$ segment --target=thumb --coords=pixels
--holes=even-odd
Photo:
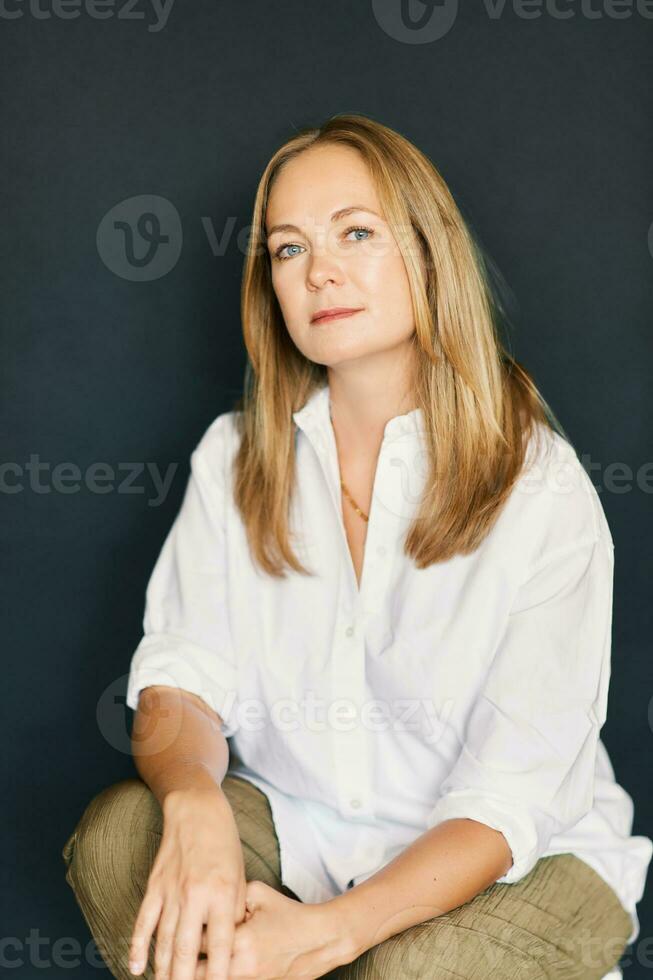
[[[265,889],[264,883],[256,880],[252,880],[246,884],[245,903],[247,912],[252,913],[257,909],[261,907],[263,903],[263,893]]]

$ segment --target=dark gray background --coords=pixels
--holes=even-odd
[[[652,459],[651,335],[653,190],[651,185],[653,4],[558,1],[562,17],[544,6],[472,2],[435,4],[443,36],[418,44],[417,31],[397,30],[399,2],[285,0],[281,4],[175,0],[163,26],[145,0],[129,10],[121,0],[100,20],[85,8],[31,8],[18,0],[7,0],[0,22],[3,63],[2,157],[3,443],[2,543],[6,696],[4,752],[10,788],[4,798],[3,951],[19,976],[109,976],[84,952],[90,936],[64,877],[61,848],[93,793],[134,771],[128,751],[131,714],[123,705],[129,660],[140,638],[145,584],[182,497],[191,451],[211,419],[231,406],[241,387],[245,360],[238,314],[243,246],[258,175],[277,145],[297,128],[342,111],[363,112],[401,131],[432,157],[509,289],[513,325],[509,340],[558,414],[580,455],[588,454],[615,543],[616,569],[612,676],[608,720],[602,732],[620,782],[635,799],[635,833],[653,829],[653,797],[649,775],[652,684],[650,574],[653,498]],[[120,203],[142,195],[163,197],[180,220],[156,258],[172,266],[134,268],[101,221],[114,208],[133,224],[142,205]],[[640,903],[641,937],[627,953],[627,977],[648,976],[653,965],[652,896]],[[159,499],[147,467],[122,489],[126,463],[174,468],[171,486]],[[112,466],[101,494],[84,483],[97,462]],[[78,466],[82,486],[75,492],[70,468],[63,486],[53,470],[61,462]],[[40,492],[25,469],[32,456],[41,466]],[[624,465],[606,487],[612,463]]]

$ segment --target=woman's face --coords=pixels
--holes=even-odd
[[[387,356],[393,359],[407,347],[414,330],[414,318],[405,264],[399,247],[383,217],[375,188],[362,157],[351,147],[333,146],[314,147],[289,161],[278,175],[270,193],[265,222],[273,285],[289,334],[298,349],[311,361],[331,367],[358,360]],[[340,307],[359,310],[351,316],[311,322],[318,311]],[[294,226],[280,229],[276,225]]]

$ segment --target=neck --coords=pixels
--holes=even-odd
[[[382,440],[386,424],[395,416],[406,414],[416,407],[413,391],[402,377],[385,378],[380,381],[367,377],[363,383],[355,385],[333,372],[329,372],[329,397],[331,421],[340,446],[348,453],[367,453],[377,451]]]

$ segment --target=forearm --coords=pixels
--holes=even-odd
[[[472,819],[450,819],[428,830],[385,866],[365,881],[326,904],[348,935],[350,952],[349,962],[371,947],[412,926],[447,912],[469,901],[505,874],[512,864],[512,855],[503,834]]]
[[[158,685],[146,688],[141,691],[132,731],[131,745],[136,769],[162,806],[173,791],[191,789],[219,789],[228,767],[229,751],[227,742],[220,728],[219,717],[198,697],[180,689]]]

